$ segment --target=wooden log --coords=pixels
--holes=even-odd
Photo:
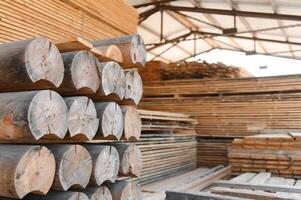
[[[24,200],[89,200],[88,196],[84,193],[82,192],[68,191],[64,192],[58,191],[51,191],[45,196],[31,195],[31,194],[25,197]]]
[[[87,40],[81,37],[72,37],[70,38],[66,38],[58,40],[54,42],[57,47],[58,48],[60,52],[72,52],[77,51],[88,50],[94,47],[93,46],[88,40]]]
[[[89,187],[83,190],[83,194],[84,192],[89,198],[89,200],[114,200],[111,198],[113,198],[111,193],[109,189],[105,186],[100,186],[102,187]]]
[[[104,96],[114,95],[117,96],[117,100],[122,100],[124,98],[125,92],[125,75],[123,70],[118,63],[111,61],[109,62],[98,62],[98,71],[100,76],[101,82],[100,87],[96,94],[95,94],[91,96],[92,100],[96,100],[95,101],[104,99]]]
[[[106,102],[102,103],[95,103],[95,105],[97,112],[98,117],[100,121],[98,131],[95,137],[98,139],[110,139],[110,138],[119,140],[121,138],[123,130],[123,118],[122,111],[119,105],[114,102]]]
[[[37,91],[2,93],[0,95],[0,140],[37,140],[41,138],[64,138],[67,131],[67,121],[68,109],[63,99],[60,95],[53,91],[47,90]]]
[[[72,137],[75,139],[81,139],[83,136],[85,140],[86,139],[92,140],[92,139],[95,135],[98,129],[99,124],[99,120],[97,117],[96,109],[92,100],[87,97],[81,96],[83,97],[68,97],[64,98],[69,110],[68,115],[68,127],[71,138]]]
[[[71,187],[76,187],[85,188],[88,184],[91,176],[92,168],[92,160],[90,155],[88,151],[84,147],[80,145],[56,144],[52,144],[47,147],[53,152],[56,162],[56,173],[52,187],[52,189],[63,191],[67,190]]]
[[[6,197],[19,198],[23,198],[27,194],[32,192],[38,194],[46,194],[50,188],[55,174],[55,162],[53,154],[45,147],[40,146],[20,145],[0,145],[0,170],[2,174],[0,177],[0,196]]]
[[[90,144],[86,144],[85,147],[89,152],[92,158],[92,165],[93,163],[92,173],[90,181],[90,185],[96,186],[100,186],[103,182],[108,181],[114,183],[117,178],[118,173],[120,164],[118,152],[115,147],[111,146],[97,145]]]
[[[135,107],[129,106],[122,106],[123,120],[124,125],[123,132],[123,138],[125,138],[126,140],[135,139],[133,140],[137,140],[139,139],[141,134],[142,124],[141,119],[139,113]]]
[[[97,58],[91,53],[87,51],[77,51],[73,52],[62,53],[64,64],[65,70],[65,74],[63,82],[59,89],[60,92],[66,95],[75,94],[75,93],[80,94],[88,94],[95,93],[99,89],[100,83],[100,78],[98,73],[97,64]]]
[[[111,192],[113,197],[113,200],[125,200],[129,199],[134,200],[142,200],[142,194],[140,186],[134,181],[117,181],[117,182],[112,184],[112,183],[105,184],[105,186],[107,186]]]
[[[0,45],[0,88],[1,92],[14,91],[38,89],[48,89],[52,86],[58,87],[63,82],[64,70],[62,58],[56,46],[47,39],[43,38],[34,38],[32,39],[3,44]]]
[[[92,41],[93,46],[98,48],[98,47],[110,45],[114,45],[118,46],[123,56],[123,66],[127,67],[140,66],[144,66],[146,61],[146,51],[143,40],[142,39],[140,35],[125,35],[127,36],[123,36],[114,38],[98,40]]]
[[[114,45],[108,45],[106,46],[100,46],[95,48],[101,52],[99,53],[105,57],[105,58],[99,59],[102,60],[102,61],[107,59],[104,59],[107,58],[111,60],[115,61],[119,63],[121,63],[123,62],[123,58],[122,53],[118,46]]]
[[[124,99],[132,99],[137,106],[142,97],[143,89],[143,84],[141,78],[139,74],[136,70],[129,70],[125,72],[125,84],[126,82],[125,90],[125,94]]]
[[[142,170],[142,155],[140,149],[137,145],[133,144],[113,144],[114,148],[115,146],[118,152],[120,161],[119,175],[124,176],[128,176],[139,177]]]

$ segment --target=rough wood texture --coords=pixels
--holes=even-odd
[[[123,56],[121,51],[118,46],[114,45],[108,45],[106,46],[101,46],[95,48],[99,50],[100,50],[100,54],[103,55],[103,56],[115,61],[119,63],[123,63]]]
[[[65,74],[63,82],[58,90],[64,94],[76,94],[74,93],[83,94],[88,94],[95,93],[99,88],[101,82],[98,73],[97,65],[98,61],[93,54],[87,51],[77,51],[73,52],[62,53],[64,64],[65,70]]]
[[[140,116],[138,111],[135,107],[129,106],[122,106],[121,109],[122,109],[123,117],[123,122],[124,126],[123,131],[123,138],[125,138],[126,140],[135,139],[133,140],[137,140],[139,139],[141,134],[142,124]]]
[[[27,196],[23,199],[26,200],[89,200],[88,196],[82,192],[66,191],[67,192],[54,191],[50,191],[46,196],[30,195]]]
[[[94,100],[101,100],[104,96],[113,95],[117,96],[119,100],[123,100],[125,93],[125,75],[123,70],[118,63],[111,61],[109,62],[99,62],[98,65],[98,71],[100,76],[101,82],[100,87],[96,94],[92,96],[93,101]]]
[[[108,181],[114,183],[117,178],[118,173],[120,164],[119,156],[117,151],[115,147],[111,146],[97,145],[92,144],[88,144],[84,146],[89,152],[92,158],[92,162],[93,166],[92,173],[90,181],[90,185],[96,186],[100,186],[103,182]]]
[[[143,40],[140,35],[126,35],[120,37],[102,40],[97,40],[92,42],[93,46],[98,47],[110,45],[114,45],[118,46],[123,56],[123,66],[127,67],[140,66],[144,66],[146,61],[146,48],[145,48]]]
[[[135,182],[133,181],[117,181],[116,183],[112,184],[104,184],[108,187],[112,194],[113,198],[113,200],[125,200],[129,199],[134,200],[142,200],[142,194],[140,186]]]
[[[92,100],[87,97],[66,97],[64,99],[67,105],[69,110],[68,115],[68,127],[71,138],[72,137],[75,139],[80,139],[84,136],[84,139],[92,140],[92,139],[95,135],[98,129],[99,124],[99,120],[97,117],[96,109]]]
[[[52,187],[52,189],[64,191],[68,190],[71,187],[76,187],[85,188],[88,184],[91,176],[92,168],[92,159],[89,153],[83,146],[79,145],[73,145],[61,144],[63,145],[57,144],[58,145],[52,144],[47,147],[53,152],[56,162],[56,173],[54,181]]]
[[[100,186],[102,187],[89,187],[83,190],[83,194],[84,192],[89,198],[89,200],[114,200],[111,198],[113,198],[111,193],[109,189],[105,186]]]
[[[34,38],[32,39],[9,43],[0,45],[0,88],[1,92],[40,89],[47,89],[52,86],[58,87],[63,82],[64,70],[62,58],[56,46],[47,39],[43,38]]]
[[[45,147],[38,146],[22,145],[0,145],[0,169],[1,173],[0,180],[0,196],[6,197],[19,198],[23,198],[27,194],[31,192],[38,194],[46,194],[50,188],[55,174],[55,162],[53,154]]]
[[[68,109],[63,99],[60,95],[53,91],[47,90],[41,91],[20,92],[2,93],[0,95],[0,140],[19,140],[23,139],[28,140],[36,140],[47,137],[64,138],[67,131],[67,121]]]
[[[142,97],[143,91],[143,84],[141,78],[139,74],[136,70],[129,70],[125,72],[125,84],[126,82],[125,90],[125,94],[124,98],[133,100],[136,105],[139,103]]]
[[[95,103],[95,105],[97,112],[98,117],[100,121],[99,126],[98,133],[97,131],[96,137],[97,139],[102,138],[108,139],[111,138],[119,140],[121,138],[123,130],[123,118],[122,111],[119,105],[114,102],[109,102],[107,103]]]
[[[119,175],[128,176],[139,177],[142,170],[142,155],[140,149],[137,145],[133,144],[113,144],[113,146],[115,146],[119,154],[120,163],[119,174]]]
[[[65,38],[60,40],[58,40],[54,42],[57,47],[61,53],[66,52],[70,52],[86,50],[89,50],[94,47],[93,46],[89,41],[81,37],[73,37],[69,38]]]

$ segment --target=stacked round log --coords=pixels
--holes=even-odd
[[[1,104],[0,113],[1,118],[0,129],[0,140],[37,140],[41,138],[64,138],[68,129],[67,125],[68,109],[62,97],[54,91],[46,90],[41,91],[16,92],[4,93],[0,93],[0,106]]]
[[[140,101],[142,97],[143,91],[143,85],[142,80],[137,70],[129,70],[125,72],[125,85],[126,83],[125,90],[125,94],[124,99],[129,99],[133,101],[137,106]]]
[[[0,92],[32,90],[35,89],[47,89],[52,86],[58,87],[63,82],[64,70],[63,61],[61,55],[55,45],[45,38],[32,38],[32,39],[9,43],[3,44],[0,45]]]
[[[64,98],[69,110],[68,115],[68,129],[71,137],[75,138],[73,139],[79,138],[80,140],[83,136],[84,138],[85,139],[92,140],[92,139],[95,135],[98,129],[99,124],[99,120],[97,117],[96,109],[92,100],[87,97],[83,96],[79,97],[68,97]]]
[[[129,181],[119,181],[113,184],[104,184],[108,187],[112,194],[113,198],[113,200],[129,200],[127,199],[136,200],[142,200],[142,194],[140,186],[135,182]]]
[[[27,194],[32,192],[38,194],[46,194],[50,188],[54,178],[55,172],[55,160],[53,154],[45,147],[38,146],[20,145],[0,145],[0,170],[2,174],[0,178],[0,182],[2,183],[0,187],[0,196],[7,197],[16,198],[21,199]]]
[[[126,176],[139,177],[142,170],[142,157],[140,149],[137,145],[133,144],[113,144],[116,148],[119,154],[120,163],[119,174],[121,176]]]
[[[98,131],[96,135],[97,140],[98,139],[100,138],[105,139],[115,139],[119,140],[121,138],[123,131],[123,118],[122,111],[120,107],[117,103],[113,102],[105,102],[101,103],[95,103],[95,109],[96,107],[98,117],[100,121]]]
[[[84,146],[88,151],[90,154],[92,158],[92,165],[93,165],[91,178],[90,181],[90,185],[96,186],[100,186],[103,182],[108,181],[112,183],[114,183],[117,178],[118,173],[119,169],[119,156],[117,151],[115,147],[111,146],[97,145],[92,144],[88,144]]]
[[[105,45],[107,46],[102,46],[96,47],[97,51],[100,53],[97,53],[105,57],[115,61],[119,63],[122,63],[123,61],[123,56],[121,51],[118,46],[114,45]],[[92,50],[93,52],[93,47]]]
[[[84,147],[80,145],[56,144],[52,144],[47,147],[53,152],[56,162],[56,172],[53,184],[52,189],[56,190],[65,191],[72,187],[78,187],[85,188],[88,184],[91,176],[92,170],[92,159],[88,151]]]
[[[123,131],[123,138],[127,140],[134,139],[134,140],[138,140],[140,137],[142,128],[142,124],[140,116],[138,111],[135,107],[129,106],[122,106],[121,109],[122,109],[123,117],[123,122],[124,126]]]
[[[83,194],[84,192],[89,198],[89,200],[113,200],[112,194],[111,193],[109,189],[105,186],[100,186],[102,187],[90,187],[83,190]]]
[[[91,53],[87,51],[76,51],[74,52],[70,52],[62,53],[64,64],[65,70],[64,79],[61,86],[60,85],[59,91],[64,94],[72,94],[76,93],[81,94],[88,94],[95,93],[99,89],[100,85],[100,78],[98,74],[97,62],[97,58]]]
[[[88,196],[84,193],[82,192],[66,191],[68,192],[52,191],[45,196],[31,195],[26,196],[24,199],[25,200],[89,200]]]
[[[123,36],[115,38],[108,39],[98,40],[93,41],[92,43],[94,47],[98,48],[103,46],[114,45],[118,46],[123,56],[123,66],[126,67],[140,66],[144,66],[146,61],[146,55],[147,55],[145,46],[143,41],[140,35],[126,35],[128,36]]]

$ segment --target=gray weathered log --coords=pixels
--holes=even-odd
[[[0,46],[0,91],[2,92],[27,90],[38,89],[48,89],[52,86],[58,87],[63,82],[64,71],[63,60],[56,46],[47,39],[38,37],[27,40],[2,44]]]
[[[68,97],[64,98],[65,101],[68,107],[68,127],[70,135],[73,139],[87,139],[92,140],[92,139],[95,135],[98,129],[99,124],[99,120],[97,117],[96,109],[92,100],[87,97],[81,96],[79,97]]]
[[[68,109],[62,97],[54,91],[46,90],[41,91],[16,92],[4,93],[0,93],[0,140],[36,140],[47,137],[64,138],[67,132],[67,121]]]
[[[52,187],[52,189],[64,191],[68,190],[71,187],[75,187],[85,188],[88,184],[91,176],[92,170],[92,159],[88,151],[84,147],[80,145],[56,144],[51,144],[46,146],[53,152],[56,162],[56,173],[54,181]]]
[[[50,191],[46,196],[42,196],[34,195],[31,194],[25,197],[24,200],[89,200],[88,196],[82,192],[68,191],[64,192],[58,191]]]
[[[137,145],[133,144],[119,144],[115,143],[117,144],[112,144],[117,150],[119,154],[120,164],[119,171],[119,175],[122,176],[128,176],[139,177],[141,173],[142,169],[142,156],[140,148]]]
[[[138,184],[134,181],[118,181],[114,183],[106,183],[105,186],[107,186],[111,192],[113,197],[113,200],[129,200],[127,199],[136,200],[142,200],[142,192],[139,184]]]
[[[98,73],[97,64],[98,60],[93,54],[87,51],[78,51],[72,52],[62,53],[64,63],[65,71],[64,79],[61,85],[58,90],[64,95],[85,94],[90,94],[94,93],[99,89],[100,83],[100,78]]]
[[[98,131],[95,137],[95,138],[100,139],[115,139],[119,140],[121,138],[123,130],[123,118],[122,111],[119,105],[114,102],[109,102],[97,103],[96,101],[95,105],[95,109],[96,107],[98,117],[100,121]]]
[[[32,192],[38,194],[46,194],[50,188],[55,174],[55,160],[53,154],[45,147],[40,146],[22,145],[8,145],[2,144],[0,147],[0,170],[2,175],[0,177],[0,196],[6,197],[19,198],[23,198],[27,194]]]
[[[128,99],[133,100],[136,105],[139,103],[142,97],[143,91],[143,85],[142,80],[139,74],[136,70],[129,70],[125,71],[125,83],[126,81],[125,94],[124,99]]]
[[[112,200],[112,195],[110,191],[107,187],[103,186],[99,187],[91,187],[85,188],[82,192],[86,194],[88,196],[89,200]]]
[[[140,116],[136,108],[132,106],[121,106],[122,111],[123,115],[123,120],[124,125],[123,132],[123,138],[127,140],[134,139],[134,140],[138,140],[139,139],[141,134],[142,124]]]
[[[118,46],[122,53],[123,59],[123,66],[127,67],[140,66],[144,66],[146,61],[147,52],[142,38],[140,35],[136,34],[137,35],[130,35],[122,36],[114,38],[98,40],[92,42],[93,46],[97,48],[97,47],[110,45],[114,45]]]
[[[91,178],[89,184],[95,186],[100,186],[104,181],[114,182],[117,178],[118,173],[120,164],[119,157],[118,153],[115,147],[111,146],[98,145],[92,144],[86,144],[85,147],[89,152],[92,158],[93,166]]]

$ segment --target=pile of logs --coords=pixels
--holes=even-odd
[[[189,115],[178,113],[163,112],[146,110],[138,110],[142,121],[142,132],[140,140],[136,142],[134,142],[141,150],[143,165],[140,177],[136,180],[142,185],[156,181],[178,174],[188,171],[196,167],[196,144],[195,133],[193,127],[196,121],[192,119]]]
[[[288,177],[301,177],[301,166],[300,164],[301,156],[300,152],[301,148],[301,133],[289,132],[291,133],[277,133],[261,134],[253,136],[244,137],[243,139],[235,139],[233,142],[228,154],[230,164],[232,165],[232,169],[234,173],[247,172],[257,172],[266,171],[275,174]]]
[[[0,2],[1,22],[0,39],[0,43],[15,41],[21,40],[37,36],[37,35],[49,38],[53,41],[63,39],[80,36],[91,40],[111,38],[123,35],[133,34],[137,32],[138,18],[138,13],[134,8],[122,0],[116,0],[112,1],[100,0],[96,1],[92,0],[87,0],[83,1],[77,0],[66,0],[62,1],[58,0],[46,0],[42,2],[38,0],[22,1],[13,1],[5,0]]]
[[[89,44],[79,38],[63,43],[58,43],[58,47],[47,39],[41,37],[0,45],[0,144],[0,169],[5,175],[0,177],[1,186],[0,199],[43,199],[47,200],[68,199],[93,199],[120,200],[125,199],[142,200],[140,187],[134,180],[126,180],[122,177],[139,177],[142,171],[142,154],[140,148],[134,143],[128,143],[127,140],[138,141],[141,135],[142,123],[136,107],[142,97],[143,85],[138,72],[134,69],[122,69],[134,65],[143,65],[146,52],[143,52],[144,46],[139,35],[120,37],[105,41],[107,46],[115,46],[119,49],[126,63],[118,63],[108,56],[105,60],[92,50],[96,47],[86,48]],[[124,143],[118,143],[122,139]]]

